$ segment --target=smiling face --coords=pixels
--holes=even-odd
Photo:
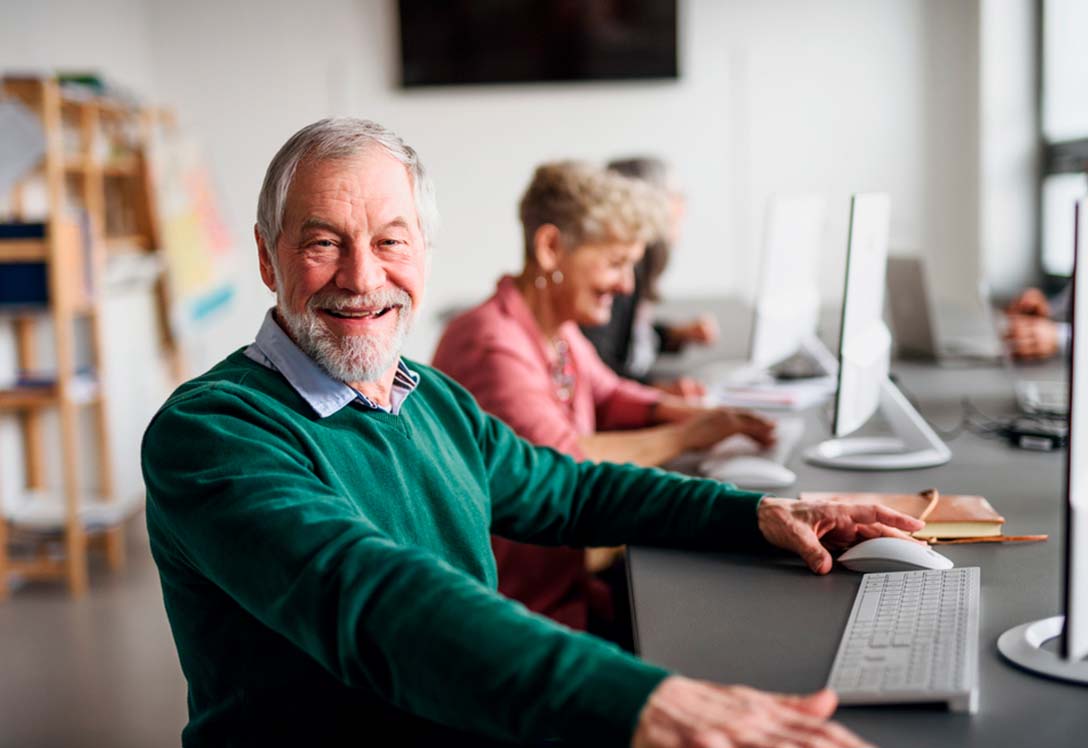
[[[562,283],[555,285],[553,299],[559,319],[571,319],[580,325],[591,326],[606,324],[610,318],[614,296],[631,294],[634,290],[634,267],[643,256],[645,244],[641,242],[623,242],[609,241],[584,243],[571,250],[561,252],[557,258],[556,267],[563,275]]]
[[[277,295],[277,317],[298,346],[336,379],[348,383],[374,382],[394,374],[403,341],[422,296],[426,271],[426,248],[419,226],[411,181],[405,166],[378,148],[370,148],[351,158],[312,163],[302,162],[295,174],[286,199],[282,230],[275,249],[266,247],[258,234],[262,280]]]

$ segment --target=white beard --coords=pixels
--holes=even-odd
[[[388,288],[361,295],[318,294],[310,298],[303,313],[296,314],[287,309],[283,300],[277,292],[277,313],[295,344],[333,378],[344,383],[377,381],[396,364],[413,319],[411,298],[400,288]],[[331,332],[315,311],[319,308],[333,309],[354,307],[363,306],[372,308],[395,307],[386,313],[397,315],[396,327],[386,340],[377,335],[354,335],[340,337]]]

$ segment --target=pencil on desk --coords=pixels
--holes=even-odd
[[[958,544],[981,543],[999,543],[1022,542],[1039,542],[1048,540],[1048,535],[1044,534],[1036,535],[1006,536],[1002,535],[996,536],[944,539],[932,538],[928,539],[929,544]]]

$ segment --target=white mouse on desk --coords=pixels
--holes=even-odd
[[[741,488],[783,488],[793,485],[796,481],[796,476],[791,470],[767,458],[756,456],[732,456],[718,462],[711,458],[703,461],[700,465],[700,470],[703,475],[720,481],[734,484]]]
[[[911,540],[893,537],[880,537],[863,541],[855,545],[839,556],[838,561],[848,569],[857,572],[887,572],[921,570],[940,570],[951,569],[954,565],[951,560],[927,546]]]

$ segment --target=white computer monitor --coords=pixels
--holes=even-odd
[[[937,466],[950,460],[950,450],[888,378],[892,339],[883,319],[884,293],[890,219],[890,199],[885,193],[856,194],[852,197],[841,323],[838,376],[832,439],[811,447],[805,454],[806,461],[826,467],[862,470],[896,470]],[[866,423],[879,408],[894,436],[845,438]]]
[[[825,200],[818,195],[776,195],[771,198],[766,211],[760,276],[755,303],[748,362],[759,369],[767,369],[798,353],[807,354],[812,361],[814,374],[833,375],[836,365],[834,357],[817,338],[820,305],[819,278],[821,241],[825,218]]]
[[[1081,199],[1076,208],[1072,308],[1072,333],[1070,345],[1069,438],[1067,445],[1064,526],[1065,531],[1063,589],[1064,616],[1056,616],[1016,626],[1003,634],[998,641],[999,650],[1011,662],[1030,671],[1050,677],[1088,684],[1088,542],[1088,199]],[[1044,643],[1060,637],[1060,646],[1057,652],[1043,648]]]

